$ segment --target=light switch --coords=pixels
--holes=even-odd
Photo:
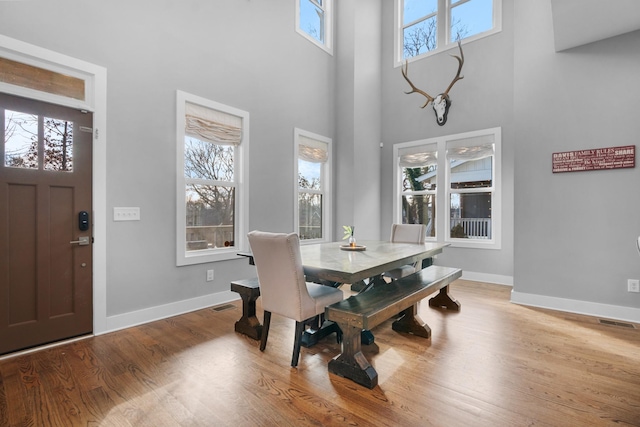
[[[140,207],[113,207],[114,212],[113,221],[140,221]]]

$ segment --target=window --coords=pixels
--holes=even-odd
[[[396,38],[396,52],[397,64],[403,63],[405,59],[425,56],[432,52],[440,51],[462,39],[477,39],[501,30],[501,0],[396,0],[397,29]]]
[[[9,58],[0,57],[0,82],[18,86],[24,89],[44,92],[51,95],[69,98],[76,100],[87,101],[87,85],[89,82],[85,78],[73,76],[74,72],[63,73],[13,60]]]
[[[396,184],[394,188],[395,211],[394,222],[427,224],[427,240],[448,242],[455,246],[500,249],[501,207],[500,178],[501,132],[500,127],[486,130],[394,145]]]
[[[437,175],[437,143],[431,143],[423,145],[410,146],[399,149],[399,165],[401,169],[401,201],[400,199],[402,223],[427,225],[427,237],[435,238],[436,201]]]
[[[331,140],[325,137],[301,130],[302,129],[294,129],[296,168],[296,207],[295,218],[297,231],[302,241],[328,241],[331,234],[331,223],[330,219],[331,205],[330,181],[331,173]]]
[[[330,54],[332,54],[333,35],[332,23],[333,11],[332,13],[333,0],[294,0],[296,5],[296,31],[301,35]]]
[[[4,167],[28,169],[41,169],[53,171],[73,172],[73,122],[39,115],[9,110],[5,110],[4,114],[5,132]]]
[[[177,146],[178,168],[177,191],[177,265],[186,265],[235,258],[238,251],[246,248],[245,238],[248,225],[247,171],[245,165],[248,158],[248,145],[249,113],[192,95],[177,91]]]

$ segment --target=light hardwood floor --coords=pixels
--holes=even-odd
[[[327,372],[327,362],[340,351],[333,335],[311,349],[302,349],[298,369],[289,367],[293,340],[293,321],[274,315],[266,352],[260,353],[258,342],[234,332],[234,323],[242,314],[239,301],[222,310],[207,309],[31,353],[0,360],[0,426],[447,426],[640,426],[640,329],[603,325],[595,318],[520,306],[509,303],[510,287],[457,280],[451,287],[451,293],[462,305],[460,313],[448,313],[420,304],[420,315],[431,327],[434,335],[429,340],[392,332],[389,320],[373,330],[377,343],[362,348],[379,374],[379,384],[373,391]]]

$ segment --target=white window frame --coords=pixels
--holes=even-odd
[[[326,52],[330,55],[333,55],[333,12],[334,0],[323,0],[324,5],[317,4],[315,0],[310,0],[313,2],[324,11],[324,44],[312,36],[306,31],[300,27],[301,22],[300,15],[301,17],[300,0],[293,0],[295,3],[295,29],[297,33],[312,43]]]
[[[332,207],[332,184],[331,180],[332,174],[332,141],[330,138],[297,128],[294,128],[294,225],[294,229],[299,235],[299,202],[298,167],[300,136],[326,143],[328,147],[328,158],[326,162],[322,164],[321,179],[321,190],[318,192],[323,195],[322,212],[322,238],[318,239],[307,239],[299,241],[302,244],[308,244],[324,242],[330,242],[333,234]]]
[[[176,198],[177,213],[176,222],[176,261],[178,266],[190,265],[238,258],[237,253],[247,251],[249,246],[247,241],[249,202],[248,194],[249,182],[248,164],[249,154],[249,113],[245,111],[178,90],[176,94],[177,117],[176,144],[177,175]],[[185,190],[187,182],[184,171],[185,121],[185,106],[187,102],[242,118],[242,142],[235,147],[234,160],[234,176],[236,192],[234,246],[223,248],[207,249],[192,251],[186,251],[186,213]]]
[[[450,21],[452,8],[465,3],[470,0],[438,0],[438,10],[436,11],[437,27],[437,47],[432,50],[416,56],[405,59],[410,62],[431,56],[441,52],[457,48],[457,43],[450,41],[451,27]],[[404,39],[404,27],[403,22],[404,0],[395,0],[394,19],[396,31],[394,33],[394,66],[397,67],[401,66],[405,63],[403,43]],[[464,44],[498,33],[502,31],[502,0],[493,0],[493,27],[489,30],[462,39]]]
[[[502,227],[502,196],[501,127],[487,129],[409,142],[394,144],[393,151],[394,166],[393,173],[393,198],[394,202],[393,223],[402,223],[402,169],[399,164],[399,149],[433,144],[437,144],[437,155],[438,159],[436,185],[436,238],[427,237],[426,241],[436,241],[442,243],[448,243],[453,247],[459,247],[485,249],[501,249]],[[448,159],[446,155],[447,142],[460,139],[481,137],[489,135],[493,136],[494,144],[494,152],[492,164],[492,186],[472,191],[479,192],[492,192],[491,212],[492,228],[492,239],[476,239],[454,238],[450,237],[450,197],[452,193],[459,193],[459,190],[451,190],[451,176]]]
[[[437,218],[440,214],[437,209],[438,205],[437,203],[438,199],[437,192],[439,184],[436,181],[436,189],[418,190],[403,190],[404,177],[402,174],[402,168],[399,164],[400,153],[399,152],[401,148],[421,147],[421,152],[435,152],[437,158],[439,158],[439,147],[437,143],[428,143],[424,141],[417,141],[416,145],[412,143],[403,146],[399,146],[397,152],[395,152],[395,166],[399,169],[400,177],[398,183],[398,198],[397,196],[399,210],[398,211],[398,219],[393,222],[398,223],[402,222],[402,196],[434,196],[436,199],[436,209],[435,214],[437,222],[432,224],[433,231],[435,236],[430,236],[431,232],[427,230],[426,240],[433,241],[437,241],[438,237]],[[437,179],[438,168],[440,167],[439,161],[436,165],[436,170],[435,175]]]

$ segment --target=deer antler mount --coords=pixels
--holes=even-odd
[[[450,98],[448,94],[451,89],[456,82],[464,78],[464,77],[460,75],[464,62],[464,56],[460,41],[458,41],[458,45],[460,52],[460,56],[452,55],[459,63],[456,75],[444,92],[439,94],[435,98],[431,96],[426,92],[416,87],[408,77],[408,61],[405,62],[405,65],[402,69],[402,75],[411,87],[412,91],[405,92],[406,94],[417,93],[421,94],[426,98],[426,102],[420,108],[424,108],[431,102],[435,113],[438,125],[442,126],[446,123],[449,109],[451,104]]]

